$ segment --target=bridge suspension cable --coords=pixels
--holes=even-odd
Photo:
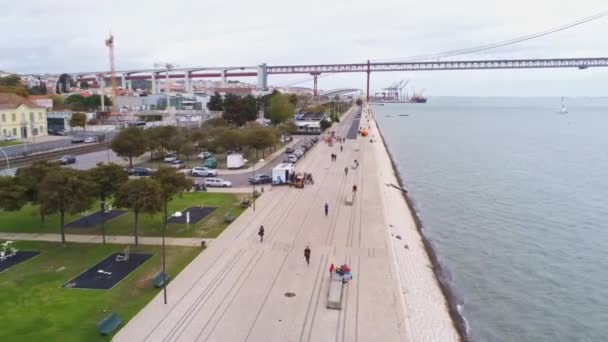
[[[401,61],[405,62],[414,61],[429,61],[434,59],[469,54],[477,52],[489,50],[522,42],[545,36],[571,28],[599,19],[608,15],[608,10],[606,10],[564,25],[559,26],[543,31],[522,36],[507,40],[494,43],[486,44],[470,48],[452,50],[439,53],[406,57],[386,59],[381,59],[373,60],[374,62],[393,61]]]

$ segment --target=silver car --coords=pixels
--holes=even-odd
[[[230,181],[226,181],[220,178],[207,178],[206,180],[205,178],[204,184],[208,187],[232,187],[232,183]]]

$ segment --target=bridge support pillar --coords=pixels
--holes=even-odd
[[[259,90],[267,90],[267,66],[264,62],[264,64],[259,65],[257,69],[257,83],[256,88]]]
[[[126,89],[127,87],[126,82],[127,84],[126,76],[127,75],[123,74],[121,76],[121,85],[123,89]]]
[[[156,74],[155,72],[152,72],[151,77],[151,92],[152,94],[156,94],[158,91],[157,85]]]
[[[226,87],[227,82],[227,78],[226,76],[227,70],[222,70],[221,72],[221,76],[223,87]]]
[[[366,89],[366,102],[369,102],[370,94],[370,76],[371,72],[370,67],[370,62],[368,59],[367,64],[367,68],[366,72],[367,76]]]
[[[313,94],[314,98],[317,98],[318,96],[318,76],[321,74],[319,73],[315,72],[310,74],[313,76]]]
[[[193,92],[192,85],[192,81],[190,77],[190,71],[185,71],[184,75],[185,85],[185,91],[190,94],[191,93]]]

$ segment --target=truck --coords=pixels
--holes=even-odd
[[[289,182],[291,174],[294,172],[294,165],[291,163],[281,163],[276,166],[276,167],[272,169],[272,183],[275,184],[283,184]]]
[[[227,168],[230,169],[237,169],[241,168],[245,165],[245,161],[242,154],[238,153],[227,154]]]

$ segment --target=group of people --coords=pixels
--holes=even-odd
[[[337,267],[335,267],[333,263],[330,266],[329,270],[330,274],[330,277],[335,273],[340,276],[341,280],[342,278],[342,283],[345,284],[349,282],[349,281],[353,279],[352,271],[349,267],[348,265],[344,264]]]
[[[314,184],[314,180],[312,174],[310,173],[304,173],[303,178],[304,176],[304,183],[307,184]]]
[[[337,154],[333,153],[331,155],[331,161],[334,162],[337,160]]]

